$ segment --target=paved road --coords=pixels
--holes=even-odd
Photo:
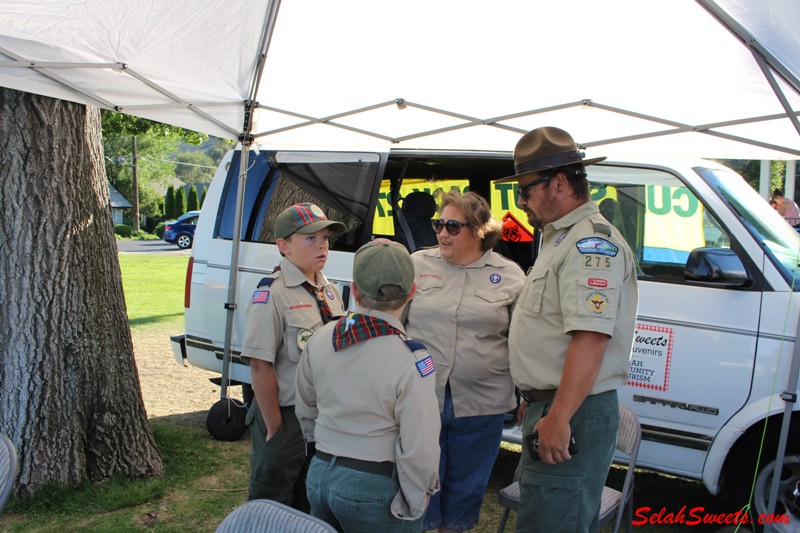
[[[118,252],[123,253],[149,253],[175,255],[190,255],[191,249],[182,250],[177,247],[177,245],[160,240],[116,240],[117,244]]]

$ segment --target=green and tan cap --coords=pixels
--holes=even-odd
[[[381,289],[386,286],[392,285],[400,287],[406,297],[410,294],[415,278],[414,265],[407,249],[401,244],[385,239],[376,239],[364,245],[354,255],[353,277],[359,293],[375,301],[388,301]]]
[[[330,228],[331,232],[335,234],[345,233],[347,227],[341,222],[329,220],[321,208],[314,204],[306,202],[307,203],[297,203],[284,210],[277,216],[275,224],[275,238],[287,238],[295,233],[306,234],[314,233],[325,228]]]

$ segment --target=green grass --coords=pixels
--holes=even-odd
[[[205,427],[204,415],[189,417],[166,417],[150,419],[153,432],[167,470],[163,478],[140,480],[116,478],[103,485],[84,484],[71,488],[48,487],[31,499],[12,499],[0,520],[0,531],[59,533],[67,531],[111,532],[126,531],[185,532],[212,532],[228,513],[246,500],[249,474],[249,439],[247,435],[239,442],[222,442],[211,439]],[[181,327],[186,256],[138,254],[119,254],[127,305],[133,336],[155,334]],[[663,508],[668,512],[677,512],[683,507],[704,507],[707,513],[723,513],[722,503],[708,493],[700,483],[643,471],[636,471],[635,508],[650,507],[652,516]],[[496,461],[481,511],[481,520],[474,533],[494,533],[503,510],[497,502],[498,491],[512,480],[519,457],[519,446],[504,445]],[[635,527],[636,533],[677,533],[690,529],[685,526],[660,524]],[[621,486],[624,470],[614,467],[610,475],[611,485]],[[717,526],[697,526],[692,531],[717,531]],[[512,512],[506,531],[513,532],[516,513]],[[610,532],[610,525],[602,533]]]
[[[119,254],[119,258],[128,315],[131,327],[134,332],[141,327],[154,324],[164,325],[168,324],[181,325],[183,314],[183,303],[186,269],[188,261],[188,256],[141,254]]]

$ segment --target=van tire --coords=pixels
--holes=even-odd
[[[800,525],[800,506],[792,495],[795,488],[800,487],[800,456],[794,455],[787,455],[783,461],[778,492],[774,514],[779,515],[792,514],[794,520],[793,525]],[[776,465],[774,460],[761,469],[756,479],[753,497],[756,517],[766,514]],[[796,531],[798,529],[790,529]]]
[[[747,446],[737,447],[736,456],[730,460],[731,466],[725,486],[725,500],[728,511],[735,512],[743,508],[748,503],[753,483],[756,461],[759,455],[759,442],[755,437],[761,434],[751,433],[751,439]],[[755,488],[749,514],[756,519],[764,510],[768,504],[772,475],[771,471],[774,467],[775,459],[768,454],[762,454],[760,468],[755,478]],[[784,460],[784,466],[788,460],[799,461],[797,455],[800,451],[796,443],[789,442]],[[764,450],[770,450],[773,455],[777,447],[777,432],[770,432],[765,441]],[[785,512],[786,499],[779,495],[775,513],[780,514]],[[763,530],[763,526],[756,524],[749,524],[754,531],[759,532]],[[800,462],[793,462],[796,468],[797,476],[800,476]],[[794,506],[792,512],[800,513]],[[800,514],[795,518],[800,521]],[[788,469],[785,465],[783,471]]]
[[[177,237],[175,242],[180,249],[189,249],[192,245],[192,236],[184,233],[185,234],[181,234]]]

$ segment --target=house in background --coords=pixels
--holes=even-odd
[[[119,224],[123,224],[123,214],[125,209],[128,209],[134,207],[108,182],[109,195],[113,221],[115,225]]]

